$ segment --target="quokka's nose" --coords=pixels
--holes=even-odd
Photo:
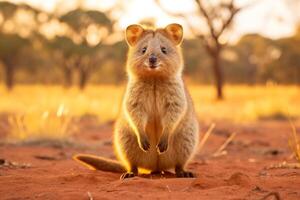
[[[151,65],[151,66],[155,65],[157,61],[157,57],[155,55],[151,54],[149,58],[149,62]]]

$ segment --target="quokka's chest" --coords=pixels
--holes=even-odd
[[[159,89],[158,86],[154,85],[149,85],[144,88],[143,93],[143,97],[141,97],[139,103],[143,104],[144,111],[147,117],[146,128],[146,132],[148,135],[150,140],[155,143],[157,142],[161,134],[162,128],[161,120],[163,116],[164,111],[163,110],[163,105],[161,105],[162,99],[164,98]]]
[[[166,109],[170,104],[175,103],[180,104],[185,101],[186,101],[184,92],[185,93],[184,89],[180,83],[158,83],[152,84],[146,83],[148,84],[139,84],[129,88],[128,96],[129,104],[135,106],[142,108],[145,113],[150,118],[155,118],[160,117],[164,114]]]
[[[146,132],[150,140],[150,143],[154,143],[152,144],[155,145],[157,144],[159,139],[162,132],[162,113],[160,109],[161,109],[156,103],[155,99],[153,97],[153,103],[149,104],[148,106],[147,113]]]

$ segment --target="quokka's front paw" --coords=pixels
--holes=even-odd
[[[150,144],[148,139],[145,135],[144,137],[141,137],[139,146],[140,146],[141,149],[146,152],[147,151],[150,149]]]
[[[168,147],[168,140],[166,139],[161,139],[158,144],[157,147],[158,152],[161,153],[165,153],[163,152],[167,151]]]

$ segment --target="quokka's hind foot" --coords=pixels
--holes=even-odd
[[[192,172],[186,171],[181,171],[183,172],[176,173],[176,176],[179,178],[194,178],[195,176]]]
[[[195,176],[192,172],[183,170],[182,167],[180,167],[176,166],[175,171],[177,177],[180,178],[194,178]]]
[[[133,178],[134,176],[138,175],[138,168],[136,167],[131,167],[131,170],[128,172],[123,173],[120,177],[121,180],[129,178]]]
[[[162,175],[163,173],[163,171],[151,171],[151,173],[149,174],[154,175]]]
[[[127,173],[123,173],[120,177],[121,180],[134,177],[136,175],[132,172],[125,172]]]

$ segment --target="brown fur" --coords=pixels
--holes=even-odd
[[[131,177],[137,173],[137,169],[147,169],[151,171],[164,171],[170,169],[175,169],[177,176],[189,177],[193,174],[184,171],[184,167],[195,151],[198,141],[198,124],[194,110],[192,101],[182,79],[183,62],[181,50],[179,46],[182,39],[182,29],[180,25],[176,24],[171,24],[164,29],[150,30],[145,30],[138,25],[132,25],[128,27],[126,31],[127,41],[130,47],[128,52],[127,69],[129,79],[125,95],[123,101],[122,111],[115,124],[114,137],[114,147],[118,158],[122,165],[129,172],[122,177]],[[92,162],[88,161],[87,156],[82,156],[77,159],[104,171],[103,159],[99,159],[99,163],[95,160]],[[149,56],[154,54],[157,58],[157,67],[153,69],[149,67]],[[162,48],[167,51],[163,53]],[[109,171],[116,171],[115,168]],[[146,46],[146,50],[143,54],[143,52]]]
[[[74,160],[76,160],[85,165],[89,168],[97,170],[108,171],[118,172],[122,173],[127,171],[126,170],[121,163],[117,162],[117,161],[105,158],[95,156],[91,155],[83,154],[78,154],[73,157]]]

